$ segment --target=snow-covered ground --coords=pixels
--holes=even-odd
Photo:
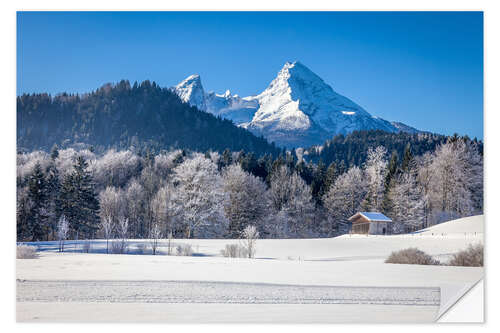
[[[432,322],[436,315],[436,306],[367,305],[361,304],[241,304],[161,303],[89,303],[73,302],[69,307],[67,303],[23,302],[17,304],[17,320],[21,322],[79,322],[150,323],[155,322],[178,323],[276,323],[291,324],[298,323],[305,324],[328,323],[360,323],[369,321],[373,323],[407,323]]]
[[[446,235],[447,237],[454,236],[459,238],[465,236],[479,236],[483,237],[484,231],[484,222],[482,216],[472,216],[451,221],[436,225],[418,232],[416,233],[423,235],[429,236],[436,235]]]
[[[99,302],[99,321],[113,320],[113,313],[118,308],[131,309],[124,314],[127,321],[142,320],[133,307],[147,307],[142,303],[151,302],[162,303],[150,307],[160,315],[155,318],[148,316],[152,321],[224,321],[225,316],[214,318],[223,308],[236,313],[236,307],[248,308],[253,317],[247,313],[234,316],[228,321],[265,321],[269,319],[263,307],[278,311],[275,304],[295,305],[290,309],[300,309],[292,322],[307,322],[311,319],[306,309],[325,307],[324,316],[314,315],[315,322],[344,322],[353,316],[333,316],[328,307],[343,315],[353,307],[365,313],[363,321],[382,321],[391,322],[413,318],[409,321],[434,321],[440,304],[449,303],[456,293],[479,280],[483,275],[483,268],[384,264],[384,259],[393,251],[409,247],[416,247],[441,259],[466,247],[470,244],[483,241],[483,215],[459,220],[432,227],[425,231],[409,235],[375,236],[348,235],[326,239],[258,240],[256,259],[226,258],[220,256],[220,251],[226,244],[238,242],[234,240],[175,240],[175,244],[191,244],[195,253],[192,257],[157,255],[104,255],[105,241],[94,241],[91,254],[78,253],[80,246],[70,243],[66,245],[68,253],[58,253],[56,243],[43,241],[37,244],[41,252],[40,258],[32,260],[17,260],[18,320],[27,321],[43,319],[56,321],[81,320],[83,315],[76,313],[90,303]],[[205,297],[207,303],[200,307],[200,317],[181,315],[182,311],[173,310],[178,316],[169,317],[161,316],[160,308],[174,309],[180,302],[195,303],[203,302]],[[135,251],[138,240],[130,240],[131,253]],[[60,311],[61,302],[70,302],[71,306]],[[383,320],[375,315],[379,311],[385,314]],[[187,291],[193,288],[199,291],[194,294]],[[122,302],[137,302],[127,306]],[[126,290],[128,297],[119,291]],[[54,310],[49,315],[47,308]],[[290,315],[282,314],[283,319]]]

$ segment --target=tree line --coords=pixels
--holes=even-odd
[[[39,151],[17,154],[17,237],[19,241],[54,240],[62,236],[76,239],[111,238],[236,238],[249,225],[255,226],[262,238],[314,237],[330,237],[349,231],[347,219],[358,211],[380,211],[393,219],[393,233],[407,232],[455,218],[483,213],[483,162],[477,143],[467,138],[451,137],[431,151],[415,157],[408,143],[401,157],[395,150],[391,154],[382,146],[368,149],[365,163],[346,168],[333,162],[329,164],[309,162],[290,151],[273,158],[270,154],[256,157],[254,153],[234,152],[227,149],[222,152],[210,151],[203,153],[181,150],[172,150],[142,156],[130,150],[109,150],[101,155],[88,150],[60,149],[55,145],[50,153]]]

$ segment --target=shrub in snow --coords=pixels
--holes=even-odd
[[[128,252],[128,243],[121,240],[116,240],[112,242],[111,243],[111,253],[114,254],[123,254]]]
[[[193,254],[192,246],[189,244],[179,244],[176,249],[178,257],[179,256],[192,256]]]
[[[439,261],[434,259],[429,255],[422,251],[415,248],[402,249],[404,250],[396,251],[392,252],[390,256],[385,260],[385,263],[402,264],[407,264],[428,265],[440,265]]]
[[[479,267],[483,266],[483,256],[484,248],[482,244],[475,245],[471,245],[466,249],[459,252],[453,255],[448,265],[453,266],[462,266],[475,267]]]
[[[236,258],[244,258],[248,256],[247,250],[242,246],[238,244],[226,244],[225,249],[221,250],[221,255],[225,257]]]
[[[151,223],[151,228],[149,232],[150,244],[152,250],[152,254],[156,256],[157,249],[159,246],[159,240],[162,234],[160,226],[156,223]]]
[[[38,258],[38,255],[34,246],[22,245],[18,245],[17,247],[16,254],[16,258],[19,259],[33,259]]]
[[[173,243],[172,245],[173,236],[172,232],[169,232],[168,236],[167,247],[167,254],[170,255],[172,254],[172,249]]]

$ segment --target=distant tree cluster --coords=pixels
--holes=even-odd
[[[409,133],[403,132],[395,133],[391,133],[380,130],[371,130],[367,131],[355,131],[346,135],[338,135],[327,141],[321,146],[316,146],[305,150],[303,154],[306,159],[316,163],[321,160],[327,165],[333,162],[340,167],[350,167],[356,165],[360,166],[367,161],[369,148],[374,149],[379,146],[385,147],[388,152],[396,152],[398,156],[402,157],[408,144],[411,144],[412,152],[415,156],[423,154],[430,151],[434,151],[440,144],[446,143],[447,136],[423,132],[421,133]],[[474,137],[473,141],[476,145],[481,156],[483,152],[482,143]],[[459,136],[453,135],[456,139]],[[470,140],[466,136],[465,140]]]
[[[60,149],[55,145],[49,153],[41,151],[17,154],[17,237],[19,241],[60,240],[63,247],[65,239],[100,238],[104,239],[149,238],[153,249],[160,238],[238,238],[251,225],[262,238],[329,237],[348,231],[347,219],[358,211],[381,211],[394,220],[394,233],[411,231],[454,218],[483,213],[483,162],[479,142],[466,138],[450,137],[433,150],[417,155],[408,141],[401,156],[396,150],[390,154],[383,145],[367,149],[365,162],[347,167],[332,162],[327,165],[321,160],[317,163],[308,162],[302,155],[291,152],[282,153],[274,157],[270,154],[258,156],[254,153],[236,152],[226,149],[221,153],[216,151],[199,152],[176,149],[155,153],[141,153],[130,150],[108,150],[99,154],[90,150]]]

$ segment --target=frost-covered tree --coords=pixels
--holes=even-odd
[[[224,209],[225,215],[229,221],[229,236],[233,238],[238,238],[246,227],[250,224],[261,226],[264,218],[267,214],[267,206],[266,185],[262,180],[246,172],[238,164],[233,164],[226,168],[223,173],[224,193],[225,191]]]
[[[438,223],[449,219],[471,215],[482,201],[482,160],[474,146],[461,139],[445,143],[437,148],[430,166],[432,172],[431,177],[431,199],[433,208],[434,222]]]
[[[129,219],[130,227],[130,231],[133,236],[139,238],[147,236],[147,233],[143,226],[144,206],[145,205],[144,198],[144,191],[143,187],[136,179],[132,179],[124,191],[125,202],[125,207],[126,213]]]
[[[243,246],[245,249],[245,251],[248,256],[248,258],[254,258],[256,251],[256,244],[257,240],[259,237],[259,232],[258,232],[256,227],[252,225],[247,225],[243,231],[242,230],[241,236],[243,240]]]
[[[304,181],[296,172],[291,173],[287,167],[283,165],[272,173],[270,182],[271,184],[269,191],[271,206],[277,217],[275,226],[280,226],[279,229],[286,228],[280,231],[286,236],[296,237],[301,236],[307,236],[311,229],[312,220],[312,216],[314,212],[314,204],[310,187]],[[285,219],[285,224],[282,223]]]
[[[156,174],[153,167],[149,166],[144,167],[138,180],[142,186],[143,190],[144,210],[144,215],[143,224],[141,228],[141,234],[143,229],[147,233],[145,234],[149,234],[151,227],[151,223],[153,219],[153,213],[151,205],[152,200],[155,195],[163,182],[161,178]]]
[[[393,233],[399,233],[421,229],[424,225],[424,213],[423,209],[424,203],[422,199],[422,195],[416,184],[415,176],[408,168],[407,171],[399,175],[395,181],[395,183],[388,194],[391,200],[392,204],[390,215],[393,221]]]
[[[332,228],[336,228],[336,224],[343,223],[347,223],[347,219],[360,210],[360,206],[367,191],[367,184],[362,170],[358,167],[355,166],[350,168],[347,172],[340,175],[330,189],[325,195],[323,201],[329,213],[333,223]]]
[[[167,235],[174,232],[175,228],[174,219],[177,213],[177,207],[175,199],[176,191],[172,184],[168,183],[161,187],[153,198],[151,203],[152,215],[153,222],[159,225],[164,235]]]
[[[468,188],[471,193],[472,207],[472,214],[483,214],[484,186],[484,171],[483,157],[480,155],[477,143],[467,141],[465,142],[466,148],[465,147],[466,158],[468,162],[466,165],[467,183]]]
[[[117,229],[118,235],[120,239],[120,253],[124,253],[126,251],[127,247],[127,242],[129,227],[129,219],[122,215],[118,217]]]
[[[107,186],[124,187],[129,180],[140,172],[141,166],[141,159],[135,154],[128,150],[120,151],[109,150],[106,154],[91,164],[91,170],[96,181],[101,186]]]
[[[162,236],[162,232],[161,228],[158,223],[154,222],[150,224],[150,228],[148,236],[149,236],[151,246],[153,255],[156,255],[158,246],[159,246],[159,241]]]
[[[65,176],[71,174],[74,170],[74,164],[76,160],[79,156],[83,157],[90,165],[95,163],[96,157],[94,153],[87,149],[81,150],[78,151],[72,148],[65,149],[60,149],[57,157],[54,162],[61,178],[61,183]],[[93,172],[93,168],[89,166],[89,171]]]
[[[422,202],[423,220],[423,227],[428,227],[429,226],[432,207],[432,186],[433,174],[432,165],[433,157],[432,153],[426,153],[422,155],[415,158],[417,186],[421,195]]]
[[[154,170],[158,176],[165,179],[169,177],[173,170],[177,165],[177,156],[183,152],[180,149],[168,152],[156,155],[154,158]]]
[[[368,190],[363,203],[363,209],[366,210],[380,211],[383,203],[385,185],[384,181],[386,177],[387,169],[387,161],[386,157],[387,153],[386,148],[379,146],[374,149],[369,149],[365,169],[365,174],[367,182],[367,190]]]
[[[100,213],[101,221],[101,228],[106,239],[106,248],[108,254],[109,250],[109,240],[112,236],[113,230],[114,230],[119,218],[122,214],[123,205],[122,202],[122,194],[120,190],[108,185],[106,189],[99,194]]]
[[[220,164],[221,156],[219,153],[220,152],[214,151],[216,152],[209,152],[209,156],[210,160],[215,164],[218,165]]]
[[[41,170],[46,170],[52,162],[49,155],[45,152],[41,151],[36,151],[29,153],[23,153],[17,154],[17,162],[16,160],[17,168],[17,184],[25,184],[28,178],[32,173],[34,169],[37,164],[39,165]]]
[[[67,238],[69,230],[69,225],[68,221],[64,215],[61,215],[58,222],[57,227],[57,234],[59,242],[59,252],[64,252],[64,245],[65,241]]]
[[[204,229],[204,231],[214,236],[221,236],[226,230],[226,223],[223,212],[223,193],[221,177],[218,173],[217,167],[211,160],[207,159],[201,154],[195,154],[194,157],[187,159],[181,164],[174,169],[174,182],[177,186],[177,193],[175,201],[179,218],[184,227],[186,238],[197,237],[206,237],[206,235],[198,234],[199,229]]]

